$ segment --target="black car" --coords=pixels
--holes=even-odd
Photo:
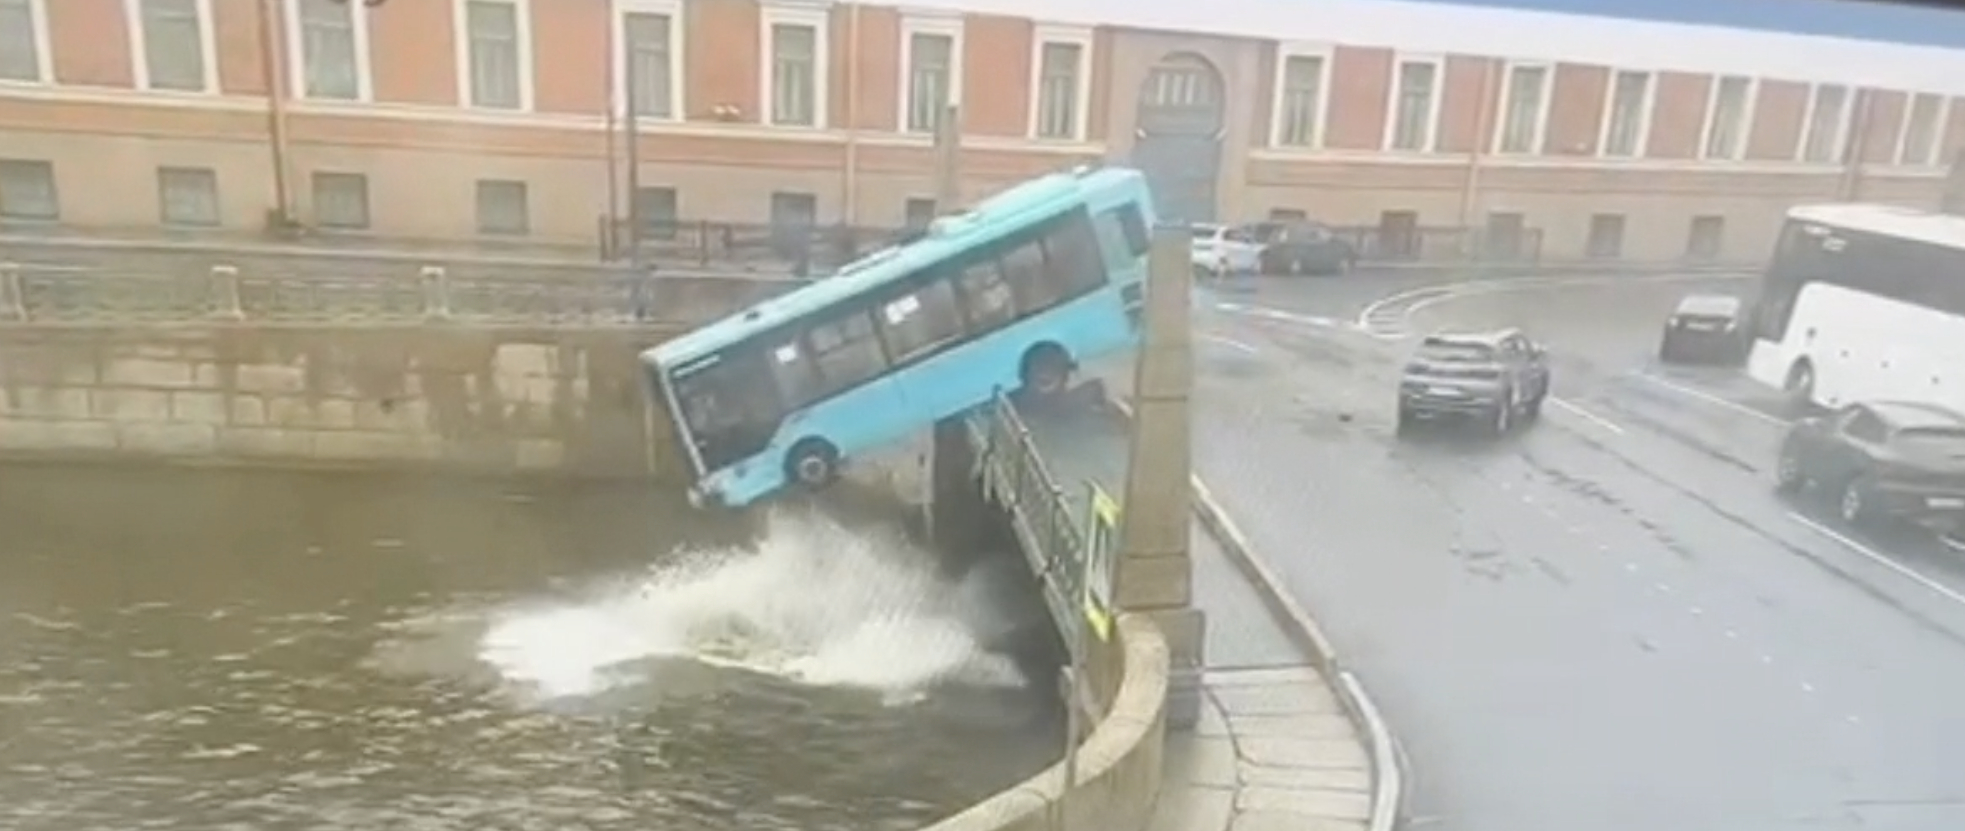
[[[1736,362],[1744,358],[1747,344],[1744,328],[1744,305],[1740,299],[1729,295],[1695,294],[1682,299],[1665,325],[1659,348],[1659,359],[1667,363],[1700,361],[1705,362]]]
[[[1417,421],[1451,417],[1475,418],[1493,434],[1505,434],[1518,420],[1531,421],[1538,417],[1549,392],[1551,375],[1543,348],[1516,329],[1479,333],[1436,333],[1425,338],[1403,372],[1399,391],[1397,425],[1401,433],[1410,429]]]
[[[1263,245],[1259,258],[1260,271],[1265,274],[1282,275],[1305,274],[1339,274],[1347,272],[1354,266],[1357,258],[1354,246],[1327,226],[1318,223],[1298,220],[1294,221],[1272,221],[1256,223],[1249,227],[1256,240]]]
[[[1965,415],[1936,405],[1910,402],[1869,402],[1849,405],[1827,415],[1799,420],[1790,430],[1779,451],[1776,474],[1778,489],[1793,493],[1813,484],[1834,495],[1842,518],[1853,526],[1888,518],[1907,520],[1951,535],[1965,531]]]

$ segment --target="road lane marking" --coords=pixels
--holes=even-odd
[[[1638,371],[1634,376],[1667,390],[1752,417],[1766,423],[1787,427],[1791,422],[1707,392],[1664,379],[1648,372]]]
[[[1270,307],[1230,303],[1216,303],[1216,309],[1224,312],[1323,328],[1336,328],[1341,325],[1339,321],[1331,318],[1302,314]]]
[[[1202,336],[1204,340],[1236,350],[1245,354],[1259,354],[1259,349],[1252,345],[1222,336],[1209,334]]]
[[[1965,595],[1946,586],[1940,582],[1892,559],[1870,547],[1814,520],[1795,512],[1788,512],[1787,516],[1802,526],[1834,541],[1849,549],[1954,602],[1965,605]]]
[[[1742,272],[1723,272],[1709,273],[1690,272],[1677,274],[1650,275],[1636,279],[1613,275],[1533,276],[1443,283],[1403,290],[1371,302],[1360,311],[1353,325],[1375,338],[1391,340],[1401,339],[1410,334],[1412,320],[1420,310],[1445,301],[1494,293],[1554,288],[1749,279],[1758,275]],[[1382,331],[1378,322],[1390,316],[1398,331]]]
[[[1587,420],[1615,434],[1623,435],[1626,431],[1621,427],[1605,418],[1561,398],[1550,396],[1548,402],[1574,415]]]

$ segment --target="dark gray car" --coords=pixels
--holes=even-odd
[[[1535,421],[1549,392],[1551,376],[1544,348],[1516,329],[1479,333],[1436,333],[1425,338],[1403,372],[1399,391],[1397,424],[1401,433],[1408,431],[1419,421],[1446,418],[1472,418],[1496,435],[1507,433],[1518,421]]]
[[[1667,321],[1660,341],[1659,359],[1667,363],[1699,361],[1725,363],[1733,363],[1744,359],[1747,343],[1743,322],[1743,305],[1740,299],[1731,295],[1695,294],[1683,298]]]
[[[1258,260],[1261,273],[1275,275],[1316,274],[1342,274],[1354,267],[1357,257],[1353,244],[1323,224],[1302,220],[1273,220],[1251,224],[1250,229],[1255,239],[1263,246]]]
[[[1791,493],[1812,485],[1830,492],[1844,521],[1856,526],[1886,519],[1906,520],[1950,535],[1965,531],[1965,415],[1932,404],[1884,401],[1852,404],[1826,415],[1802,419],[1791,428],[1780,449],[1776,468],[1777,488]]]

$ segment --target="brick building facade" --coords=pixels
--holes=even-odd
[[[391,0],[374,7],[339,0],[0,0],[0,223],[105,230],[260,230],[282,205],[304,227],[423,242],[501,239],[592,245],[601,219],[627,202],[615,124],[631,97],[640,116],[641,204],[651,218],[899,225],[932,209],[931,138],[942,102],[961,104],[964,190],[970,197],[1035,173],[1101,157],[1147,168],[1170,213],[1240,221],[1292,210],[1340,225],[1484,227],[1493,238],[1539,228],[1544,257],[1752,260],[1764,252],[1787,205],[1844,198],[1935,205],[1948,159],[1965,143],[1965,55],[1945,50],[1505,11],[1366,0],[1215,0],[1192,9],[1135,0],[920,0],[905,7],[803,0]]]

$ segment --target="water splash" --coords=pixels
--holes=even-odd
[[[1011,658],[995,650],[1011,610],[1002,580],[986,567],[953,582],[936,574],[933,556],[893,536],[848,529],[819,514],[781,510],[768,517],[766,535],[752,548],[688,552],[657,567],[652,573],[604,587],[573,603],[516,609],[494,616],[480,643],[479,657],[507,679],[550,697],[590,695],[626,683],[660,682],[631,668],[652,659],[680,659],[768,674],[811,685],[862,688],[880,692],[890,701],[915,700],[940,685],[1015,687],[1027,683]]]

